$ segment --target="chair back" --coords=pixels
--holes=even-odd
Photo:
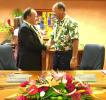
[[[86,44],[84,48],[84,52],[83,53],[81,62],[80,66],[80,70],[90,70],[103,69],[105,54],[105,50],[104,46],[103,46],[96,44]]]
[[[16,70],[17,69],[15,60],[13,54],[12,46],[7,44],[3,44],[5,45],[0,45],[0,70]]]

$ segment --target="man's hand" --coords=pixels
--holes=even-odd
[[[77,58],[72,57],[71,62],[70,60],[70,65],[71,69],[77,69],[78,64],[77,63]]]
[[[46,51],[42,51],[42,58],[46,59],[45,58],[46,54]]]
[[[48,51],[50,49],[53,44],[54,46],[54,41],[50,39],[45,45],[46,45]]]

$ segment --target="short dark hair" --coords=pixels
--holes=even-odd
[[[24,11],[23,15],[23,19],[26,20],[28,15],[29,17],[31,14],[31,12],[32,8],[26,8]]]
[[[58,2],[54,4],[53,7],[54,8],[63,9],[64,12],[65,10],[65,4],[62,2]]]

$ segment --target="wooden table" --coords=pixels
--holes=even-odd
[[[17,93],[19,85],[19,83],[9,83],[5,80],[7,80],[7,76],[12,73],[17,73],[30,74],[32,75],[31,79],[37,79],[39,75],[40,77],[41,73],[44,73],[40,71],[0,71],[0,100],[4,100],[4,98],[9,96],[15,93]],[[92,87],[97,88],[97,92],[94,94],[99,98],[94,100],[105,100],[106,98],[106,74],[105,74],[100,70],[93,70],[89,71],[91,70],[83,71],[84,70],[80,71],[82,70],[78,71],[80,70],[76,70],[74,71],[65,71],[68,73],[73,75],[74,76],[77,74],[95,74],[97,79],[96,79],[97,81],[96,82],[92,82],[90,83]]]

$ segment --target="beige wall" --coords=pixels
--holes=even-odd
[[[67,8],[67,11],[69,15],[73,17],[77,20],[79,24],[80,40],[80,44],[92,43],[96,43],[105,45],[106,47],[106,0],[13,0],[0,0],[0,20],[5,16],[7,18],[9,18],[11,14],[14,9],[19,8],[23,10],[24,9],[30,6],[36,9],[51,9],[52,5],[57,1],[62,1],[66,4]]]
[[[106,36],[105,34],[106,22],[105,24],[106,16],[106,0],[61,0],[62,1],[66,4],[67,8],[67,11],[69,15],[73,17],[77,20],[79,24],[80,38],[80,43],[99,43],[105,45],[106,45],[106,42],[104,36]],[[24,9],[30,6],[36,9],[50,9],[55,2],[60,0],[13,0],[0,0],[0,21],[3,17],[7,18],[11,17],[11,14],[14,9],[19,8],[23,10]]]

